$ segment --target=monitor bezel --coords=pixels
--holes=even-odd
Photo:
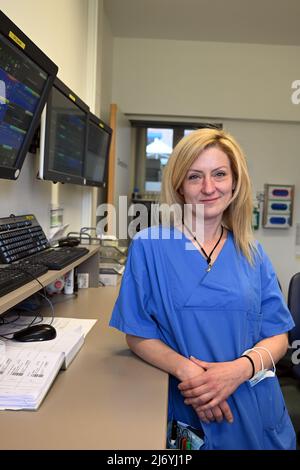
[[[87,177],[86,172],[86,165],[87,161],[85,160],[84,170],[84,174],[87,187],[88,186],[101,187],[105,188],[106,187],[106,183],[108,172],[108,165],[110,149],[112,136],[112,130],[107,124],[94,114],[90,112],[89,117],[89,123],[90,121],[94,124],[102,129],[109,134],[109,138],[107,150],[105,157],[105,159],[104,180],[100,182],[99,181],[95,181]]]
[[[51,90],[42,116],[41,123],[40,161],[39,178],[45,180],[49,180],[55,183],[59,182],[62,183],[85,185],[84,171],[84,167],[87,148],[88,121],[89,115],[89,106],[81,100],[68,86],[57,77],[56,77]],[[80,109],[84,112],[86,125],[85,136],[84,150],[82,170],[82,175],[78,176],[59,172],[49,168],[49,151],[50,127],[52,108],[52,97],[54,88],[55,88]]]
[[[58,71],[58,66],[35,44],[0,10],[0,32],[6,40],[10,42],[18,51],[22,53],[44,71],[48,76],[46,83],[39,102],[35,111],[34,116],[25,137],[16,159],[14,166],[11,167],[3,166],[0,160],[0,178],[5,179],[16,180],[19,176],[25,159],[31,145],[32,139],[39,124],[39,120],[56,75]]]

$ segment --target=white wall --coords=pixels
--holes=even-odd
[[[113,99],[120,106],[127,117],[140,118],[144,117],[185,121],[208,121],[223,122],[224,128],[233,134],[241,144],[247,156],[255,196],[257,191],[263,191],[265,183],[295,184],[294,226],[288,230],[259,229],[255,234],[271,258],[285,293],[291,276],[300,269],[300,258],[295,258],[295,224],[300,221],[300,161],[299,157],[300,141],[300,106],[293,105],[291,101],[291,83],[300,77],[300,47],[251,45],[246,44],[204,43],[197,42],[115,38],[114,44]]]
[[[88,6],[94,0],[53,0],[49,2],[41,2],[37,0],[16,0],[9,2],[5,0],[0,0],[0,8],[9,18],[59,66],[58,76],[78,95],[85,101],[90,98],[89,93],[89,82],[87,62],[88,34]],[[69,230],[78,230],[85,219],[90,221],[91,201],[92,189],[71,185],[53,185],[49,182],[35,181],[36,170],[35,166],[37,157],[32,155],[27,155],[20,177],[17,181],[10,181],[0,180],[0,216],[4,217],[11,213],[20,214],[32,212],[36,215],[43,228],[48,232],[49,224],[49,210],[51,201],[58,192],[58,201],[64,207],[64,222],[70,224]]]
[[[277,120],[300,120],[300,106],[293,105],[291,101],[291,83],[300,77],[300,47],[182,41],[139,39],[115,38],[114,45],[113,99],[126,113],[135,114],[189,116],[208,116],[233,118]]]
[[[38,0],[16,0],[10,1],[4,0],[0,0],[0,8],[29,38],[59,66],[58,76],[70,86],[77,94],[85,99],[86,85],[86,79],[85,72],[86,68],[87,46],[87,24],[88,0],[51,0],[51,2],[41,2]]]

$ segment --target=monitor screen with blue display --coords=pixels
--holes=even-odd
[[[86,153],[88,125],[89,107],[71,90],[60,80],[56,78],[43,113],[41,121],[40,166],[39,171],[39,178],[49,180],[55,182],[79,184],[84,184],[84,162]]]
[[[112,129],[108,126],[99,118],[90,112],[88,130],[88,139],[87,152],[85,162],[84,177],[85,175],[86,185],[102,187],[106,187],[108,161],[111,139],[112,133]]]
[[[56,65],[34,44],[30,40],[4,13],[0,10],[0,178],[14,179],[18,177],[40,118],[42,111],[58,69]]]

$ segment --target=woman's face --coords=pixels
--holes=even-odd
[[[233,176],[228,156],[222,150],[217,147],[211,147],[201,152],[199,156],[193,163],[188,171],[180,188],[180,194],[184,197],[185,203],[196,204],[204,204],[204,219],[221,219],[224,211],[227,207],[232,196],[232,192],[234,188]]]

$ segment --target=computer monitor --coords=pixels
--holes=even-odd
[[[87,150],[84,168],[84,176],[86,181],[86,185],[102,187],[106,186],[108,159],[112,133],[112,129],[108,126],[99,118],[90,112],[89,118],[88,131],[88,141]]]
[[[19,175],[38,123],[58,68],[5,14],[0,10],[0,178],[16,180]]]
[[[88,125],[89,107],[69,88],[60,80],[56,77],[41,119],[40,142],[40,155],[39,178],[55,182],[79,184],[84,184],[84,161],[86,153]]]

